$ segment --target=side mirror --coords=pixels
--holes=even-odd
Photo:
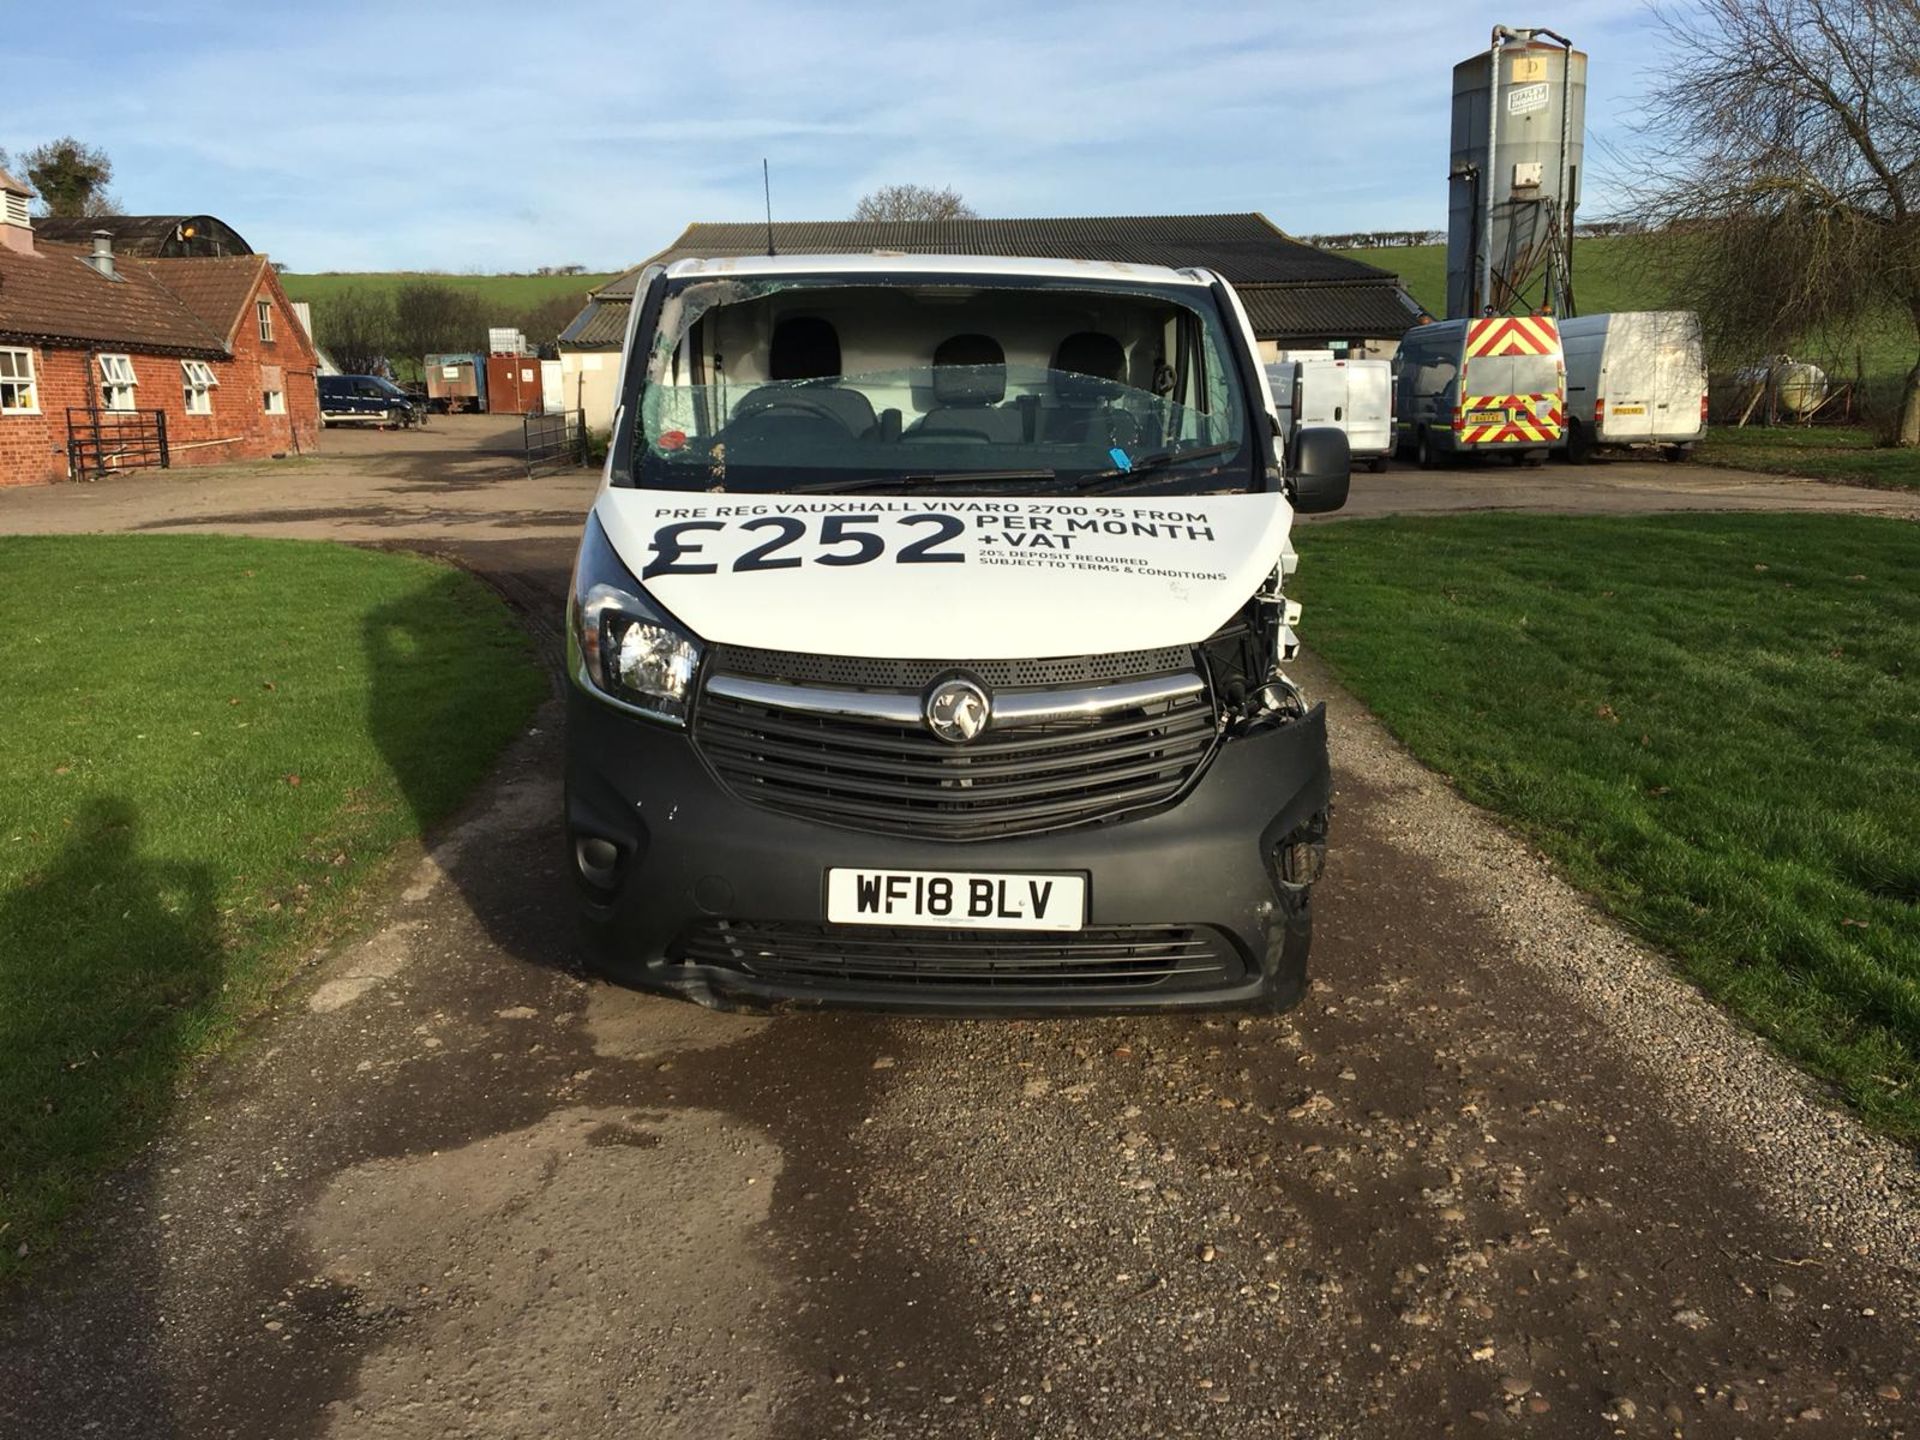
[[[1304,514],[1332,512],[1343,507],[1349,495],[1351,468],[1350,444],[1346,432],[1338,427],[1317,426],[1301,429],[1296,440],[1293,465],[1286,481],[1289,498],[1295,511]]]

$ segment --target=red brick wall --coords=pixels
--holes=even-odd
[[[319,419],[313,350],[270,269],[245,307],[232,341],[234,359],[208,361],[216,379],[211,415],[187,415],[180,358],[129,351],[138,383],[135,402],[141,411],[165,410],[172,465],[185,466],[313,452],[318,446]],[[0,484],[41,483],[66,478],[66,409],[87,406],[98,375],[84,350],[35,348],[40,416],[0,415]],[[263,411],[262,366],[280,366],[288,413],[271,416]],[[260,340],[254,300],[267,298],[274,307],[274,342]]]
[[[35,348],[36,394],[40,415],[0,415],[0,484],[38,483],[63,478],[66,474],[64,417],[66,405],[86,404],[86,388],[77,382],[78,369],[62,364],[58,353]],[[0,347],[19,348],[16,342],[0,341]]]
[[[245,446],[208,447],[214,451],[244,449],[243,455],[210,455],[198,463],[228,458],[256,458],[277,453],[310,454],[318,447],[320,429],[314,355],[309,341],[269,265],[254,295],[246,303],[231,342],[234,360],[212,367],[221,384],[215,392],[214,417],[192,417],[192,423],[203,425],[228,419],[227,427],[214,426],[222,436],[234,434],[233,423],[243,422],[248,426]],[[262,411],[259,371],[263,365],[282,368],[288,413],[272,417]],[[266,298],[274,307],[273,343],[261,342],[254,302]],[[231,395],[245,389],[250,398],[246,407],[233,405]]]

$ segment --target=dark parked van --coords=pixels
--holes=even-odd
[[[371,375],[340,375],[318,377],[320,405],[323,426],[353,421],[406,427],[425,420],[425,411],[415,400],[390,380]]]

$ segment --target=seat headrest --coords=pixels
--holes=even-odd
[[[1004,398],[1006,390],[1005,356],[1001,345],[991,337],[977,334],[952,336],[937,347],[933,357],[932,386],[935,399],[942,406],[972,407],[996,404]]]
[[[1099,387],[1075,383],[1073,377],[1086,377],[1093,380],[1121,383],[1125,375],[1125,352],[1118,339],[1101,332],[1084,331],[1071,334],[1062,340],[1056,350],[1052,365],[1055,388],[1063,394],[1091,395],[1099,393]]]
[[[777,322],[771,339],[769,357],[769,378],[774,381],[804,380],[839,376],[841,372],[841,354],[837,333],[831,323],[823,318],[814,316],[792,316]]]

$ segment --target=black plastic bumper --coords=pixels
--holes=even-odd
[[[1182,1008],[1286,1008],[1304,993],[1311,923],[1307,887],[1282,881],[1277,849],[1323,823],[1331,796],[1323,706],[1288,725],[1222,744],[1194,786],[1175,805],[1139,818],[1025,837],[959,842],[862,833],[770,811],[738,799],[714,777],[684,732],[632,716],[572,687],[569,698],[566,793],[568,841],[597,967],[618,981],[711,1003],[831,1005],[930,1014],[1104,1013]],[[888,983],[790,983],[729,966],[695,964],[676,958],[677,942],[703,921],[774,922],[816,926],[825,922],[825,872],[835,867],[1084,873],[1088,878],[1088,927],[1199,925],[1228,940],[1236,962],[1219,984],[1136,988],[1068,984],[1015,990]],[[589,879],[581,851],[591,841],[612,842],[619,858]]]

